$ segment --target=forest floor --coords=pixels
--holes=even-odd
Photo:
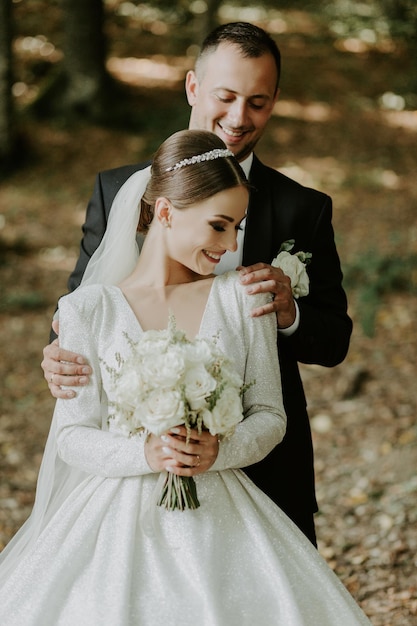
[[[349,355],[343,364],[331,370],[316,366],[302,366],[314,440],[317,489],[320,511],[316,518],[319,549],[376,626],[410,626],[417,621],[417,432],[416,419],[417,401],[416,368],[417,326],[416,269],[408,265],[417,252],[417,237],[415,168],[417,152],[417,111],[381,108],[380,98],[384,92],[403,89],[412,71],[410,57],[400,48],[351,51],[347,46],[316,43],[288,35],[283,36],[281,46],[285,63],[281,98],[258,152],[263,160],[305,184],[328,192],[334,199],[334,223],[339,251],[346,274],[351,316],[355,325]],[[137,79],[131,93],[142,127],[138,133],[84,124],[72,127],[27,119],[23,122],[27,162],[0,184],[0,547],[5,545],[32,509],[36,477],[54,405],[39,366],[57,298],[66,291],[66,279],[76,260],[85,208],[97,171],[145,159],[166,135],[185,126],[188,114],[181,83],[190,59],[159,56],[133,68]],[[116,62],[112,68],[119,78],[130,80],[127,66]],[[396,273],[384,290],[364,289],[381,284],[395,265]],[[364,314],[374,307],[376,315],[373,323]],[[122,45],[117,55],[128,56]]]

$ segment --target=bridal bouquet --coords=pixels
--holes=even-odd
[[[293,238],[282,243],[277,256],[272,262],[271,265],[282,269],[283,273],[289,277],[291,281],[292,292],[295,299],[309,294],[309,278],[306,270],[306,266],[311,261],[312,253],[300,251],[292,254],[289,252],[293,249],[295,242]]]
[[[243,419],[242,396],[247,388],[235,371],[232,363],[218,348],[215,340],[209,341],[203,338],[188,340],[183,332],[177,329],[172,316],[167,329],[159,331],[153,330],[145,332],[138,341],[134,342],[126,335],[132,351],[125,361],[117,354],[118,370],[108,368],[112,376],[112,385],[114,414],[109,417],[109,425],[112,430],[117,430],[128,436],[144,431],[159,436],[178,425],[185,425],[189,437],[192,429],[202,430],[207,429],[211,434],[222,438],[232,434],[237,424]],[[187,508],[194,509],[199,507],[194,477],[181,477],[168,472],[157,504],[170,510]]]

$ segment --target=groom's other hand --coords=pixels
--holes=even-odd
[[[83,356],[63,349],[59,347],[59,339],[57,338],[43,349],[43,360],[41,364],[43,371],[51,393],[56,398],[68,399],[74,398],[76,394],[74,390],[66,387],[81,386],[88,384],[92,371],[90,367]],[[59,324],[56,319],[52,324],[54,332],[59,335]]]

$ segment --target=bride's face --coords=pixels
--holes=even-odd
[[[249,196],[246,188],[241,186],[222,191],[207,199],[185,209],[176,209],[172,207],[170,213],[170,228],[166,229],[168,252],[171,259],[187,267],[200,275],[209,275],[213,273],[222,256],[228,251],[235,251],[237,247],[237,233],[240,223],[245,217]]]

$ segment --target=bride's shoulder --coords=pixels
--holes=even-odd
[[[214,280],[220,286],[236,286],[240,284],[239,277],[239,272],[235,270],[231,270],[216,276]]]
[[[84,313],[88,313],[93,311],[97,311],[105,301],[110,301],[117,297],[119,290],[116,286],[101,285],[97,284],[79,287],[73,292],[62,297],[59,301],[59,309],[69,308],[72,309],[78,309]]]
[[[242,308],[249,309],[255,308],[263,305],[267,302],[271,300],[271,293],[247,294],[245,285],[240,281],[240,273],[235,270],[233,271],[229,271],[216,277],[216,280],[220,289],[226,294],[229,299],[233,297]]]

